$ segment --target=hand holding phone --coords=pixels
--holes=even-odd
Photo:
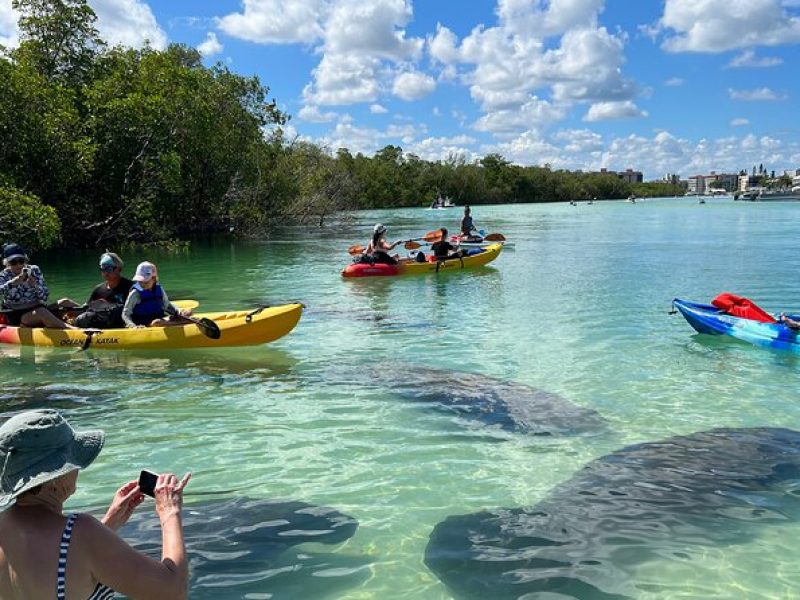
[[[155,497],[155,487],[158,479],[158,475],[146,470],[141,470],[138,483],[141,493],[142,493],[151,497]]]

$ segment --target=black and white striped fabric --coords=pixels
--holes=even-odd
[[[79,514],[75,513],[70,515],[67,519],[66,525],[61,538],[60,545],[58,568],[57,576],[56,595],[56,600],[65,600],[65,586],[66,582],[65,577],[68,552],[74,524]],[[98,583],[95,589],[87,600],[109,600],[114,597],[115,592],[110,588],[102,584]]]

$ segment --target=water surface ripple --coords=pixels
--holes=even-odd
[[[412,209],[361,212],[321,231],[289,227],[258,243],[196,243],[184,254],[134,252],[124,256],[129,270],[146,257],[157,262],[163,283],[173,297],[194,297],[209,311],[300,299],[308,307],[296,331],[276,343],[255,348],[157,353],[48,351],[0,347],[0,414],[42,406],[57,406],[79,427],[101,426],[108,441],[97,462],[84,472],[68,509],[106,505],[116,487],[145,468],[195,473],[185,502],[198,514],[230,507],[232,531],[267,519],[243,506],[324,506],[358,524],[345,536],[294,541],[277,553],[261,552],[253,538],[239,540],[249,563],[231,566],[230,548],[192,543],[198,558],[191,597],[246,598],[449,599],[453,594],[423,560],[433,528],[451,516],[540,504],[594,460],[629,446],[720,428],[800,428],[800,359],[733,341],[696,335],[679,315],[668,315],[673,296],[705,301],[724,290],[751,297],[768,310],[800,311],[800,255],[795,248],[800,204],[757,204],[716,197],[701,205],[689,198],[624,202],[474,207],[477,226],[503,234],[517,245],[481,271],[392,280],[346,281],[338,273],[349,260],[345,247],[366,241],[375,221],[388,225],[390,239],[408,239],[443,225],[455,229],[461,211]],[[705,598],[792,598],[800,594],[800,554],[797,521],[788,518],[780,527],[738,528],[733,519],[695,528],[681,551],[654,534],[646,562],[618,556],[614,564],[625,577],[607,590],[646,599]],[[411,402],[400,381],[418,382],[421,369],[429,373],[466,373],[482,381],[501,380],[537,399],[557,399],[577,414],[597,415],[603,426],[587,434],[532,435],[528,429]],[[54,296],[83,299],[97,280],[96,253],[37,255]],[[448,384],[454,376],[440,377],[446,397],[471,398]],[[140,520],[145,527],[153,507],[145,504]],[[793,495],[794,482],[780,489]]]

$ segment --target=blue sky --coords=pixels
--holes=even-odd
[[[800,0],[239,0],[88,0],[98,15],[98,28],[108,41],[138,47],[147,41],[157,48],[175,41],[199,48],[209,65],[221,61],[238,74],[258,75],[283,110],[292,116],[287,133],[335,149],[342,147],[369,155],[390,143],[431,161],[461,154],[468,162],[493,151],[518,164],[589,170],[634,168],[643,171],[647,180],[678,172],[682,177],[710,172],[733,172],[760,164],[777,171],[800,168],[800,131],[796,111],[800,82],[796,74],[800,28]],[[0,0],[0,44],[16,44],[16,18],[9,0]]]

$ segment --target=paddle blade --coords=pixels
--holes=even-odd
[[[184,300],[171,300],[174,306],[180,309],[187,310],[193,310],[199,307],[199,303],[197,300],[189,299]]]
[[[437,242],[441,240],[441,233],[440,229],[435,231],[432,231],[425,234],[422,238],[425,242],[433,243]]]
[[[198,320],[197,319],[197,324],[206,336],[212,339],[219,339],[221,336],[221,332],[217,324],[212,320],[208,318],[203,318]]]
[[[407,241],[404,246],[406,250],[413,250],[418,249],[422,246],[418,242],[412,241]]]
[[[492,233],[484,237],[485,242],[486,241],[492,241],[492,242],[496,241],[500,242],[501,241],[506,241],[506,239],[504,235],[499,233]]]
[[[364,247],[361,245],[353,245],[348,248],[348,253],[352,255],[362,254],[364,251]]]

